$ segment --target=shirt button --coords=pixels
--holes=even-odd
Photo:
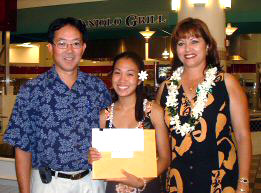
[[[192,170],[193,168],[193,166],[188,167]]]
[[[190,185],[193,185],[195,183],[191,182],[190,181]]]
[[[193,154],[193,151],[188,152],[191,154]]]

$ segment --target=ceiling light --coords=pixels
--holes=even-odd
[[[150,31],[149,27],[147,27],[146,26],[145,31],[140,31],[139,33],[147,40],[156,32],[154,31]]]
[[[165,48],[163,53],[162,54],[162,58],[167,59],[169,58],[170,54],[167,49],[167,37],[163,38],[165,39],[164,44],[165,42]]]
[[[239,61],[246,60],[244,58],[239,55],[233,55],[228,58],[231,60],[235,61]]]
[[[149,27],[147,27],[146,26],[145,31],[140,31],[139,33],[144,37],[146,41],[145,42],[145,59],[146,61],[149,60],[149,38],[156,32],[154,31],[150,31]]]
[[[170,54],[169,53],[166,48],[162,54],[162,58],[167,59],[168,59]]]
[[[208,0],[191,0],[191,1],[194,6],[198,6],[196,5],[202,6],[203,4],[203,6],[208,3]]]
[[[25,43],[15,45],[19,47],[24,47],[29,48],[36,47],[38,46],[33,45],[29,42]]]
[[[220,0],[220,3],[223,8],[231,8],[231,0]]]
[[[230,22],[229,24],[228,22],[226,29],[225,27],[225,31],[226,35],[230,36],[231,35],[239,28],[235,27],[232,27]]]
[[[172,0],[171,3],[172,12],[173,11],[178,11],[180,7],[180,0]]]

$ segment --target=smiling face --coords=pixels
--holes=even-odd
[[[119,97],[124,97],[134,95],[136,95],[136,90],[137,86],[142,82],[138,79],[138,77],[139,70],[137,64],[134,63],[132,59],[128,58],[120,58],[116,63],[114,67],[112,78],[112,85],[115,91]]]
[[[207,46],[206,42],[205,41],[202,37],[191,36],[187,36],[189,37],[186,37],[179,39],[176,46],[177,52],[178,57],[185,67],[189,67],[206,66]]]
[[[56,31],[54,37],[54,43],[52,44],[48,43],[48,49],[51,54],[52,54],[54,62],[56,66],[56,70],[58,73],[61,72],[73,72],[77,71],[77,68],[86,47],[86,45],[83,41],[81,32],[76,28],[70,25],[65,25],[65,26]],[[58,42],[66,42],[70,44],[65,48],[59,48],[58,46]],[[72,44],[76,44],[77,41],[81,44],[80,48],[74,48]]]

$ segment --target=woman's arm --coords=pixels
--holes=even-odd
[[[154,102],[152,106],[151,116],[151,120],[156,132],[156,141],[158,156],[157,164],[158,168],[158,175],[159,175],[167,169],[170,164],[170,147],[169,142],[168,131],[166,125],[164,121],[164,112],[160,105],[158,103]]]
[[[88,157],[88,163],[91,164],[95,161],[99,160],[101,158],[101,154],[102,153],[98,152],[98,150],[92,147],[89,148]],[[100,119],[99,117],[100,124],[100,128],[105,128],[106,124],[106,122],[105,109],[103,109],[100,113]]]
[[[105,128],[106,124],[106,118],[105,113],[105,109],[103,109],[100,113],[100,128]]]
[[[252,151],[251,144],[250,126],[249,121],[249,115],[247,98],[244,92],[237,79],[231,75],[226,73],[224,79],[225,77],[225,83],[228,91],[230,104],[230,112],[231,118],[236,140],[238,147],[239,172],[239,178],[249,179],[250,168]],[[249,192],[249,184],[245,183],[239,182],[237,191],[240,192],[239,189],[243,189]]]

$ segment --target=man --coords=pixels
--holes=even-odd
[[[4,137],[4,141],[15,147],[16,163],[16,170],[20,193],[84,193],[88,192],[93,193],[100,193],[104,192],[104,183],[100,181],[91,180],[90,167],[87,156],[91,138],[91,128],[99,127],[99,111],[112,103],[110,95],[103,82],[99,79],[82,72],[78,68],[79,63],[86,47],[86,28],[83,22],[74,18],[61,18],[56,20],[49,26],[48,35],[48,50],[52,55],[55,64],[51,69],[37,78],[29,81],[21,88],[17,97],[6,135]]]

